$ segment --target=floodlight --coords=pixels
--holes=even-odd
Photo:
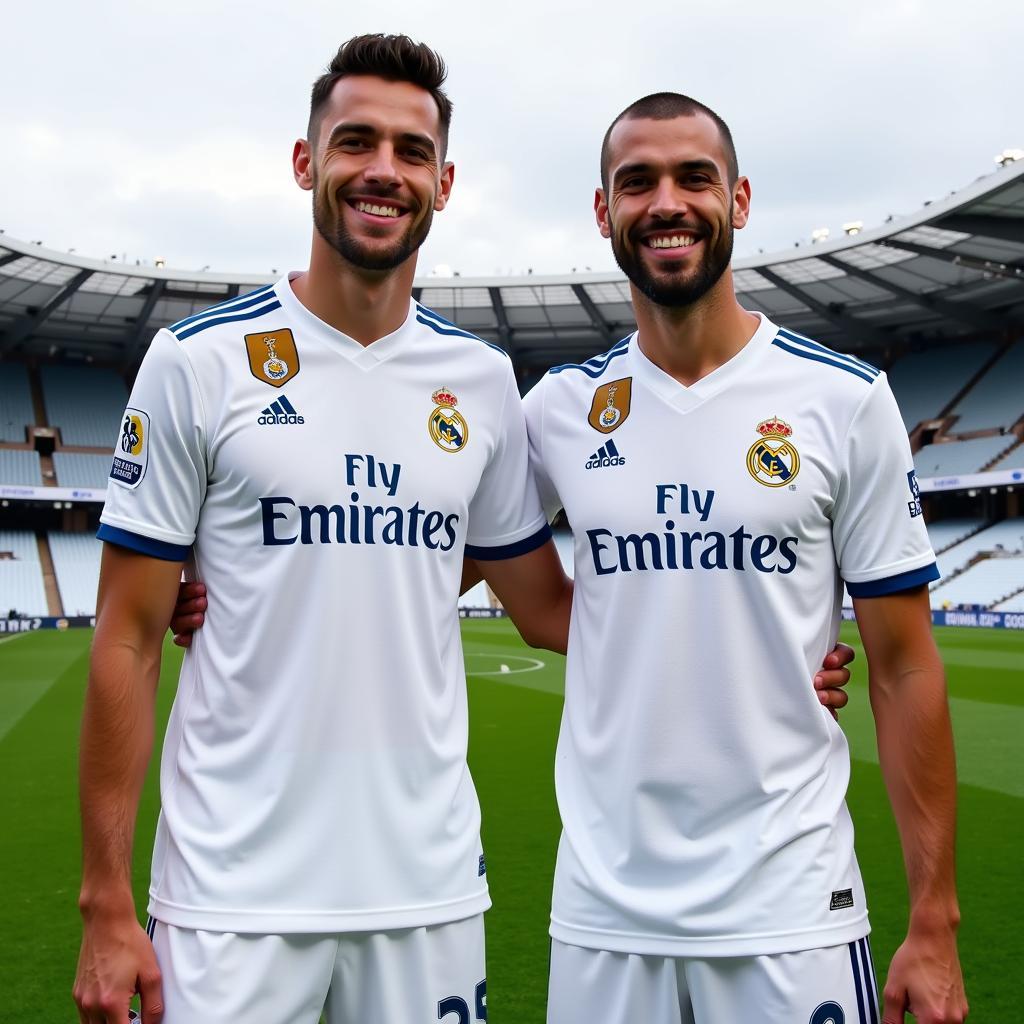
[[[995,156],[994,160],[997,165],[1004,167],[1019,160],[1024,159],[1024,150],[1017,148],[1004,149],[1001,154]]]
[[[812,229],[811,238],[812,243],[819,243],[827,240],[830,234],[829,228],[825,227]]]
[[[849,236],[853,236],[859,234],[863,229],[863,221],[859,221],[845,222],[842,226],[844,233]]]

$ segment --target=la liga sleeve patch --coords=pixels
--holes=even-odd
[[[146,411],[128,407],[122,418],[120,432],[111,467],[110,478],[116,483],[128,489],[135,489],[144,478],[148,464],[150,419]]]

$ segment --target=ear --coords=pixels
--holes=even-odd
[[[312,163],[313,158],[310,145],[306,139],[297,139],[294,145],[292,158],[293,166],[293,175],[300,188],[309,191],[313,189]]]
[[[604,188],[596,188],[595,193],[594,205],[595,217],[602,237],[607,239],[611,237],[611,228],[608,213],[608,206]]]
[[[751,190],[748,177],[740,176],[733,188],[733,202],[732,223],[733,229],[742,229],[748,222],[751,196]]]
[[[435,199],[434,210],[438,212],[443,210],[446,206],[454,183],[455,170],[453,162],[446,162],[443,166],[440,173],[440,186]]]

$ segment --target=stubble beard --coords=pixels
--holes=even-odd
[[[654,304],[671,308],[683,308],[697,303],[716,285],[731,263],[734,235],[731,223],[732,210],[730,206],[729,219],[726,228],[715,243],[714,247],[688,277],[682,279],[677,275],[664,279],[656,278],[647,268],[640,253],[643,243],[638,241],[630,247],[626,246],[612,225],[611,237],[613,254],[618,265],[635,287]]]

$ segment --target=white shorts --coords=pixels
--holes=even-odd
[[[845,945],[757,957],[675,958],[594,950],[552,941],[547,1024],[722,1024],[728,1022],[754,1021],[764,1024],[878,1024],[880,1018],[874,972],[867,937]]]
[[[258,935],[197,931],[151,922],[150,931],[163,978],[164,1024],[318,1024],[322,1013],[326,1024],[365,1024],[424,1021],[464,1024],[487,1020],[483,916],[478,916],[447,924],[374,933]]]

